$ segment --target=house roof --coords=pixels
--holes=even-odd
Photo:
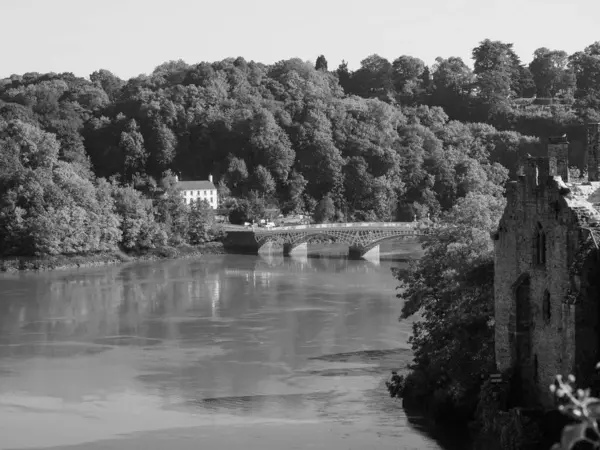
[[[177,187],[182,190],[216,190],[216,188],[212,182],[207,180],[198,180],[196,181],[181,181],[177,183]]]

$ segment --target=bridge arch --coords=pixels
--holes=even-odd
[[[307,249],[307,244],[310,240],[320,237],[332,239],[337,242],[343,243],[349,246],[349,252],[350,256],[364,257],[370,253],[372,257],[378,255],[379,246],[382,242],[404,238],[420,236],[427,233],[421,228],[411,227],[404,223],[398,225],[386,223],[384,224],[357,224],[353,226],[348,226],[354,224],[327,224],[330,226],[292,227],[260,231],[255,236],[260,248],[269,251],[275,246],[283,246],[284,254],[305,253]]]
[[[342,223],[307,225],[289,226],[270,228],[226,227],[227,236],[224,242],[227,248],[261,253],[284,250],[286,254],[305,252],[309,240],[320,237],[333,239],[338,242],[348,245],[350,255],[368,258],[367,253],[378,254],[379,246],[382,242],[405,237],[416,237],[429,234],[429,224],[413,222],[374,222],[372,223]]]

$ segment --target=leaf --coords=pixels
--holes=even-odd
[[[597,400],[593,402],[592,402],[587,405],[587,409],[591,417],[596,418],[600,418],[600,400],[595,399]]]
[[[561,450],[572,450],[577,443],[581,441],[589,441],[586,437],[586,432],[588,425],[584,423],[572,425],[565,427],[562,433],[561,442]]]

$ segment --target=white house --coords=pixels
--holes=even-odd
[[[212,175],[209,175],[209,180],[187,181],[179,181],[178,176],[175,177],[177,182],[177,188],[179,188],[186,204],[190,204],[197,201],[206,200],[212,209],[217,209],[218,203],[217,194],[217,190],[213,183],[213,179]]]

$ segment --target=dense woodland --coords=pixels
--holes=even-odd
[[[128,249],[195,241],[186,212],[174,194],[172,174],[177,173],[181,179],[205,179],[212,173],[218,183],[221,201],[262,204],[290,212],[318,213],[319,220],[389,220],[436,219],[469,193],[500,197],[508,174],[515,171],[519,155],[540,152],[540,138],[569,130],[577,146],[579,123],[596,117],[600,96],[600,42],[572,55],[544,48],[537,50],[529,65],[523,65],[509,44],[486,40],[473,50],[474,71],[459,58],[438,59],[432,68],[416,57],[401,56],[391,62],[374,54],[364,59],[359,70],[349,72],[345,63],[330,71],[324,55],[314,65],[295,58],[269,66],[240,58],[190,65],[178,60],[159,65],[152,74],[123,81],[105,69],[91,73],[89,80],[66,73],[25,73],[0,80],[0,254],[29,254],[84,253],[119,247]]]
[[[407,384],[414,400],[439,410],[473,411],[482,374],[492,367],[492,255],[488,232],[495,227],[504,204],[503,193],[506,180],[515,174],[521,156],[542,153],[544,140],[551,135],[569,133],[573,166],[583,164],[583,122],[600,119],[600,41],[572,55],[562,51],[538,48],[529,64],[522,63],[509,44],[485,39],[473,51],[473,70],[458,57],[438,58],[431,68],[418,58],[404,55],[390,61],[375,54],[365,58],[354,73],[344,63],[333,69],[322,54],[314,64],[293,59],[267,65],[238,58],[189,65],[181,61],[166,62],[147,75],[123,81],[107,70],[97,70],[87,80],[68,73],[25,73],[0,80],[0,255],[82,254],[120,249],[141,251],[157,247],[201,243],[213,238],[212,213],[202,203],[188,210],[176,191],[174,173],[182,179],[206,179],[211,173],[218,184],[220,201],[240,220],[260,215],[266,206],[278,208],[284,213],[305,212],[319,221],[410,220],[430,218],[443,226],[425,243],[426,256],[398,278],[404,282],[405,318],[419,311],[423,319],[416,323],[412,340],[416,358]]]

